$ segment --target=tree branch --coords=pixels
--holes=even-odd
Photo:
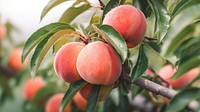
[[[171,99],[173,97],[178,93],[175,91],[175,90],[167,88],[156,83],[146,79],[142,77],[139,78],[133,82],[134,84],[138,85],[138,86],[150,91],[158,95],[161,95]]]
[[[7,76],[14,77],[18,76],[18,73],[0,64],[0,74],[6,74]]]

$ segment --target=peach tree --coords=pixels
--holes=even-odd
[[[200,70],[199,71],[200,59],[200,23],[199,25],[200,15],[198,9],[200,9],[200,1],[196,0],[132,0],[98,0],[97,5],[86,0],[73,0],[74,2],[70,7],[65,10],[57,22],[45,25],[33,33],[25,43],[22,55],[22,62],[31,54],[30,64],[31,76],[35,77],[40,67],[45,61],[46,56],[50,50],[53,57],[55,55],[54,63],[51,63],[51,68],[53,72],[53,65],[55,72],[65,84],[69,84],[69,88],[64,88],[66,92],[60,106],[60,112],[62,112],[68,103],[72,100],[74,95],[78,92],[87,100],[86,112],[103,111],[122,111],[127,112],[133,110],[140,110],[145,109],[145,102],[141,105],[137,105],[133,102],[138,95],[142,96],[146,100],[151,102],[152,106],[151,111],[162,111],[171,112],[200,110],[198,107],[194,108],[191,103],[199,105],[200,91],[198,82]],[[197,68],[197,75],[182,89],[174,87],[165,79],[159,75],[159,69],[169,63],[176,70],[170,78],[175,80],[182,76],[193,68]],[[51,9],[69,0],[51,0],[46,6],[42,12],[41,21]],[[90,10],[90,15],[87,15],[88,22],[85,26],[80,22],[73,22],[77,18],[84,18],[80,15]],[[165,70],[167,75],[168,70]]]

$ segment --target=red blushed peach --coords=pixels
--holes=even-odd
[[[29,100],[33,100],[32,99],[38,91],[40,89],[44,86],[45,86],[45,83],[43,79],[41,78],[43,77],[37,77],[34,79],[29,79],[25,81],[23,89],[24,95],[26,100],[31,101]]]
[[[143,39],[145,35],[146,29],[146,19],[142,12],[138,9],[133,6],[129,5],[122,5],[117,7],[116,7],[112,9],[112,10],[107,13],[103,21],[103,24],[106,24],[111,26],[117,30],[125,40],[128,48],[129,47],[130,48],[135,46],[139,44]]]
[[[21,62],[21,59],[22,49],[18,48],[14,49],[13,49],[10,54],[8,61],[8,67],[12,69],[12,70],[19,71],[26,67],[28,65],[28,61],[26,59],[23,65]]]
[[[107,97],[112,90],[114,85],[113,84],[111,85],[107,85],[101,86],[100,95],[99,99],[100,98],[99,100],[102,101]],[[94,87],[94,85],[92,84],[88,84],[85,86],[79,91],[81,95],[84,99],[88,100],[88,97],[91,92],[92,87]]]
[[[6,35],[6,27],[4,25],[0,25],[0,40],[2,40]]]
[[[164,67],[160,69],[159,73],[158,73],[160,77],[161,77],[165,80],[171,85],[174,87],[182,89],[183,88],[191,82],[200,72],[200,68],[196,68],[192,69],[189,71],[185,73],[177,79],[175,80],[173,80],[171,79],[174,74],[176,71],[176,69],[171,66],[173,65],[165,65]]]
[[[62,93],[58,93],[54,95],[47,101],[47,102],[45,106],[45,112],[59,112],[59,109],[61,105],[62,100],[64,96],[64,94]],[[71,102],[69,102],[66,107],[65,107],[63,112],[71,112]]]
[[[76,67],[76,63],[78,55],[81,50],[85,45],[83,43],[77,42],[71,42],[69,43],[68,43],[62,46],[57,53],[55,57],[54,64],[54,68],[58,76],[62,78],[65,82],[71,83],[81,79],[81,78],[78,73]]]
[[[73,97],[74,102],[78,108],[84,111],[86,110],[87,104],[87,100],[84,99],[79,92],[75,94],[74,99]]]
[[[118,79],[120,75],[122,70],[122,66],[120,57],[119,56],[112,46],[100,41],[98,41],[90,43],[83,48],[80,52],[77,59],[77,64],[76,64],[78,72],[83,79],[88,82],[92,84],[101,85],[109,85],[113,83]]]

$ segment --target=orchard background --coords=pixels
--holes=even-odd
[[[42,2],[43,6],[39,13],[40,17],[35,20],[30,21],[25,13],[22,15],[14,15],[22,17],[20,21],[29,28],[32,21],[35,25],[34,31],[29,31],[25,28],[21,28],[16,21],[11,21],[6,13],[0,12],[0,112],[56,112],[60,111],[69,112],[111,112],[186,112],[196,112],[200,111],[200,80],[200,22],[200,15],[199,11],[200,7],[200,0],[51,0],[46,3]],[[57,71],[55,59],[57,53],[64,45],[76,42],[85,44],[84,49],[89,45],[96,41],[100,41],[109,46],[108,49],[112,49],[115,54],[110,57],[112,61],[116,57],[120,57],[120,62],[115,65],[121,67],[120,75],[114,83],[108,85],[106,81],[90,86],[90,92],[87,87],[84,91],[83,88],[89,82],[82,79],[70,82],[66,81]],[[138,22],[126,21],[129,24],[122,24],[127,27],[119,27],[125,32],[130,31],[129,26],[135,27],[140,21],[139,29],[146,23],[145,33],[140,42],[131,47],[126,45],[127,40],[121,32],[113,27],[120,25],[120,20],[114,19],[114,25],[106,25],[104,21],[108,13],[114,8],[124,5],[134,6],[144,14],[145,19],[144,23],[138,16],[134,16]],[[94,70],[104,68],[108,68],[103,66],[91,66],[87,68],[90,64],[90,60],[98,53],[101,57],[92,62],[101,64],[105,63],[105,54],[101,54],[101,49],[92,52],[82,53],[82,56],[88,54],[91,58],[83,59],[84,69]],[[112,78],[115,77],[115,71],[119,69],[115,69],[108,72],[108,74],[99,74],[99,79],[104,76],[107,77],[110,72]],[[36,5],[33,9],[26,10],[27,7],[18,11],[29,13],[33,10],[38,10]],[[15,37],[24,31],[27,35],[23,38]],[[122,13],[124,18],[130,17],[132,13]],[[61,70],[73,72],[72,69],[61,67]],[[83,94],[87,94],[87,100],[82,97]],[[64,58],[71,60],[69,56]],[[79,90],[82,90],[82,94],[79,94]],[[6,2],[0,1],[1,5]],[[117,15],[111,15],[110,18]],[[18,4],[26,4],[22,2]],[[78,70],[80,74],[82,70]],[[21,62],[24,62],[22,66]]]

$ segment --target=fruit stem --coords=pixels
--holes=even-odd
[[[89,39],[87,37],[80,32],[78,30],[77,32],[81,39],[85,44],[88,44]]]

